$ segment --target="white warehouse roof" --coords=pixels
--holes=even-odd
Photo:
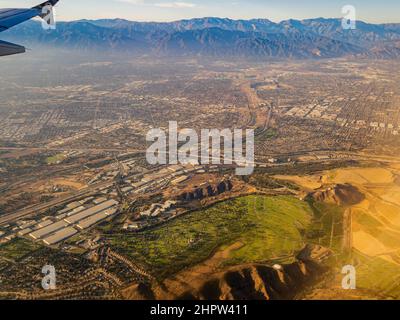
[[[54,234],[44,239],[43,242],[48,245],[52,245],[57,243],[70,237],[76,234],[78,231],[72,227],[68,227],[60,230]]]
[[[118,204],[118,202],[114,200],[109,200],[86,210],[82,211],[77,214],[76,214],[64,219],[67,223],[72,224],[91,216],[95,214],[108,209]]]
[[[111,209],[106,211],[101,212],[79,222],[80,223],[76,226],[79,228],[83,230],[84,229],[86,229],[103,220],[116,213],[117,209]]]
[[[48,226],[33,232],[29,234],[33,239],[39,239],[49,234],[59,230],[67,226],[68,225],[66,222],[62,221],[51,224],[51,225]]]

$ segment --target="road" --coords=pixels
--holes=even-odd
[[[25,218],[34,216],[44,212],[52,208],[67,204],[67,203],[75,201],[80,198],[90,196],[99,191],[103,189],[108,188],[114,186],[114,180],[106,181],[95,184],[63,197],[60,197],[51,201],[42,204],[34,205],[30,206],[11,214],[4,215],[0,217],[0,226],[6,225],[12,222]],[[128,179],[135,179],[143,174],[134,174],[125,178]],[[144,184],[141,188],[147,185],[153,184],[159,180],[155,180],[157,181],[151,181],[146,184]],[[166,177],[160,177],[159,179],[161,181]],[[150,171],[149,171],[148,174],[155,173]]]
[[[97,191],[102,189],[111,187],[114,185],[114,181],[107,181],[92,185],[88,187],[66,196],[58,198],[43,204],[35,205],[25,208],[14,213],[5,215],[0,217],[0,226],[5,225],[18,220],[24,218],[30,217],[46,211],[52,208],[57,207],[80,198],[91,195]],[[266,162],[261,162],[257,161],[253,164],[256,166],[258,165],[279,166],[283,166],[288,164],[286,163],[273,164]],[[309,161],[310,163],[332,161],[340,161],[345,158],[334,158],[332,159],[323,159],[319,160]],[[131,179],[137,177],[137,174],[126,178]],[[377,158],[381,161],[384,160],[381,158]],[[154,184],[154,181],[149,182]],[[313,154],[306,154],[311,156]],[[355,154],[351,156],[354,158]],[[363,158],[361,155],[360,159]],[[387,161],[389,159],[384,159]]]
[[[97,190],[104,188],[110,187],[113,185],[113,181],[106,181],[108,182],[103,182],[86,188],[67,196],[61,197],[43,204],[35,205],[25,208],[14,213],[5,215],[0,217],[0,226],[5,225],[11,222],[43,212],[53,207],[56,207],[68,202],[71,202],[80,197],[88,196],[93,193]]]

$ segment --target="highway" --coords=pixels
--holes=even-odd
[[[85,188],[66,196],[58,198],[48,202],[40,204],[30,206],[11,214],[4,215],[0,217],[0,226],[6,225],[12,222],[25,218],[31,217],[42,213],[52,208],[67,204],[81,198],[90,196],[99,191],[103,189],[109,188],[113,186],[115,182],[114,180],[110,180],[91,185]],[[150,181],[142,186],[140,187],[142,188],[148,185],[154,184],[156,182],[164,179],[167,175],[164,177],[160,177],[159,180],[155,180]],[[128,179],[133,179],[138,177],[143,174],[134,174],[125,178]],[[154,173],[159,170],[149,171],[148,174]]]
[[[75,200],[82,197],[88,196],[94,193],[94,192],[103,188],[111,187],[114,182],[112,181],[106,181],[86,188],[76,192],[70,195],[58,198],[43,204],[35,205],[27,207],[14,213],[5,215],[0,217],[0,226],[5,225],[11,222],[16,221],[20,219],[32,216],[46,211],[51,208],[56,207]]]
[[[89,196],[97,192],[102,189],[109,188],[114,185],[114,181],[105,181],[87,187],[69,195],[52,200],[46,203],[39,204],[30,206],[13,213],[1,216],[0,217],[0,226],[2,226],[18,220],[40,214],[52,208],[64,205],[77,199]],[[374,155],[369,155],[361,153],[351,152],[337,152],[326,150],[317,150],[314,152],[308,152],[303,154],[299,153],[287,154],[286,157],[307,156],[314,156],[316,160],[306,161],[310,163],[318,163],[335,161],[350,160],[372,161],[396,163],[400,163],[399,159],[395,157]],[[268,156],[257,156],[255,157],[263,162],[255,161],[254,166],[283,166],[288,164],[286,163],[279,163],[273,165],[267,161],[262,161],[263,158],[267,160]],[[331,155],[334,157],[327,159],[317,159],[317,157],[317,153],[321,156]],[[136,174],[127,178],[134,178],[140,175]],[[141,154],[144,150],[135,150]],[[3,184],[2,188],[7,188],[7,186]],[[152,181],[149,183],[153,183],[156,181]]]

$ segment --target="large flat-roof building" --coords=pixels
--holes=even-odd
[[[35,240],[40,239],[47,235],[57,231],[69,225],[64,221],[59,221],[48,226],[30,233],[29,235]]]
[[[50,220],[45,220],[37,224],[37,228],[43,228],[48,226],[54,223]]]
[[[48,245],[52,245],[62,241],[76,234],[78,231],[72,227],[66,227],[68,228],[64,228],[58,231],[52,235],[44,239],[43,240],[44,243]]]
[[[77,226],[78,228],[83,230],[88,228],[105,219],[109,217],[117,212],[117,209],[113,208],[115,209],[111,209],[104,211],[101,212],[91,216],[90,217],[80,221],[78,225]]]
[[[64,219],[64,221],[70,224],[74,224],[95,214],[111,208],[117,205],[118,203],[117,201],[113,200],[109,200],[86,210],[84,210],[76,214],[71,216]]]
[[[18,232],[19,237],[20,236],[24,236],[30,233],[31,231],[32,233],[32,229],[30,228],[26,228],[28,229],[24,229]]]

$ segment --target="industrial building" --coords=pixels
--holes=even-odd
[[[72,227],[69,227],[65,228],[44,239],[43,242],[48,245],[52,245],[62,241],[76,234],[78,231]]]
[[[68,226],[68,225],[69,224],[64,221],[60,221],[52,224],[46,227],[33,232],[29,234],[35,240],[43,238],[43,237],[59,230]]]
[[[173,208],[173,207],[176,203],[176,201],[167,201],[163,204],[152,204],[149,210],[145,211],[141,213],[141,216],[147,216],[156,217],[160,215]]]
[[[181,183],[184,182],[189,179],[189,176],[184,175],[182,176],[181,176],[175,179],[171,182],[172,185],[176,185]]]
[[[41,222],[36,225],[37,228],[43,228],[48,226],[52,224],[53,222],[50,220],[45,220]]]
[[[86,229],[114,214],[117,212],[116,206],[118,202],[114,200],[107,200],[88,209],[80,210],[77,213],[65,218],[64,220],[53,223],[51,220],[46,220],[36,225],[37,227],[44,226],[37,230],[33,231],[29,228],[20,231],[20,236],[30,233],[29,236],[35,240],[42,239],[45,244],[50,245],[56,244],[78,233],[78,230],[73,226],[77,223],[76,227],[82,230]],[[77,207],[76,209],[81,207]]]
[[[64,221],[70,224],[73,224],[78,222],[93,215],[102,211],[107,210],[117,205],[118,203],[117,201],[113,200],[109,200],[86,210],[84,210],[76,214],[64,219]]]
[[[105,219],[109,217],[117,212],[117,209],[113,208],[115,209],[111,209],[104,211],[101,212],[91,216],[90,217],[80,221],[77,227],[82,230],[86,229]]]
[[[24,229],[18,232],[18,236],[24,236],[28,234],[33,231],[31,228],[26,228],[28,229]]]

